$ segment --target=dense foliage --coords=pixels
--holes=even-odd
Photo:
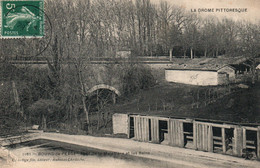
[[[123,85],[123,91],[126,96],[130,94],[134,94],[142,89],[146,89],[154,85],[155,85],[155,80],[150,70],[149,69],[139,65],[131,65],[124,69],[124,73],[122,73],[122,77],[121,78]]]

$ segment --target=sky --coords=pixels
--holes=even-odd
[[[258,22],[259,24],[260,16],[260,0],[165,0],[163,1],[167,1],[172,4],[181,6],[189,12],[196,13],[199,15],[203,17],[205,16],[212,15],[216,16],[220,18],[226,17],[231,18],[235,20],[248,20],[255,23]],[[235,12],[233,12],[215,11],[220,8],[233,8],[245,10],[246,7],[246,12],[239,12],[241,13]],[[205,12],[202,10],[208,9],[212,9],[213,7],[214,12]],[[153,2],[158,3],[162,0],[151,0]],[[196,12],[194,11],[196,8]]]

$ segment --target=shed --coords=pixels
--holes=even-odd
[[[229,79],[229,74],[228,74],[224,72],[218,72],[218,85],[225,85],[229,84],[230,80]]]
[[[236,68],[230,65],[226,65],[224,66],[217,70],[219,71],[216,72],[220,73],[224,73],[228,74],[229,81],[231,82],[235,81],[236,75]]]
[[[173,64],[167,69],[165,69],[165,77],[166,81],[171,82],[181,83],[194,85],[207,86],[221,85],[231,83],[238,82],[237,78],[241,79],[243,77],[250,72],[250,66],[251,62],[247,57],[242,56],[240,57],[234,57],[212,58],[208,58],[186,59],[173,59]]]

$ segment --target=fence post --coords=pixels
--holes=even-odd
[[[260,126],[258,126],[257,135],[257,148],[256,146],[257,152],[256,151],[257,154],[257,158],[260,159]]]
[[[127,126],[127,138],[130,139],[130,115],[128,115]]]
[[[197,125],[195,121],[193,121],[193,147],[196,151],[197,147]]]
[[[212,144],[214,143],[213,140],[213,130],[212,126],[208,126],[207,129],[208,127],[208,138],[207,136],[208,140],[207,138],[208,144],[208,150],[209,152],[213,152],[214,145]]]
[[[222,137],[222,147],[223,153],[226,153],[226,141],[225,128],[222,127],[221,129]]]
[[[233,154],[236,156],[242,156],[243,142],[243,132],[241,127],[237,126],[234,129],[234,133],[233,148]]]
[[[243,149],[246,149],[246,129],[244,128],[242,128],[243,134],[243,147],[242,145]]]

